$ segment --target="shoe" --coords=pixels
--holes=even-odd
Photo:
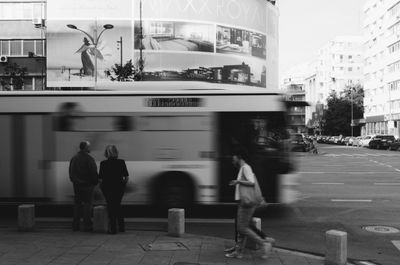
[[[270,256],[272,248],[272,247],[271,243],[263,243],[262,249],[263,251],[263,253],[261,257],[262,259],[266,259]]]
[[[228,253],[236,251],[236,244],[235,246],[228,248],[223,251],[226,253]]]
[[[243,258],[243,255],[240,253],[236,251],[232,251],[234,252],[227,253],[226,252],[225,257],[230,258],[235,258],[239,259]]]

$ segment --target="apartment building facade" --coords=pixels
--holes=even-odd
[[[400,127],[399,123],[400,119],[400,1],[396,0],[368,0],[364,7],[363,33],[364,37],[365,53],[364,85],[365,93],[364,105],[366,125],[363,132],[365,134],[390,134],[400,137]]]
[[[302,84],[305,95],[305,101],[310,105],[305,108],[305,124],[310,131],[320,132],[320,121],[329,96],[333,91],[339,94],[348,86],[350,86],[363,83],[363,36],[338,36],[322,47],[319,51],[315,59],[309,62],[295,67],[284,76],[283,80],[287,80],[292,79],[296,77],[298,83]],[[284,85],[285,81],[283,81],[283,87],[288,87]],[[298,80],[300,77],[301,81]]]
[[[28,1],[18,0],[13,1],[5,0],[0,0],[0,90],[41,90],[45,89],[46,64],[45,21],[46,3],[42,0],[32,0]]]

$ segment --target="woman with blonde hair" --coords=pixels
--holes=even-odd
[[[108,145],[105,150],[104,156],[108,158],[100,163],[99,178],[101,182],[100,187],[105,197],[107,204],[108,213],[109,221],[109,234],[117,234],[117,222],[119,232],[124,232],[125,230],[124,220],[121,209],[121,202],[124,192],[127,181],[129,176],[126,165],[124,160],[118,158],[118,152],[117,148],[113,145]]]

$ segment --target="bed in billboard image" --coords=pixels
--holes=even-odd
[[[213,25],[187,22],[163,21],[143,21],[142,23],[143,33],[142,48],[148,50],[180,51],[214,52],[214,47],[215,31]],[[135,49],[139,49],[141,45],[140,42],[140,22],[135,20]]]

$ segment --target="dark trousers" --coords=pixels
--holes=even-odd
[[[115,233],[117,230],[117,222],[119,231],[124,231],[125,229],[124,218],[122,213],[121,204],[122,199],[124,191],[124,187],[107,187],[109,188],[102,187],[102,191],[106,200],[108,213],[109,223],[110,232]]]
[[[80,226],[80,221],[83,211],[83,230],[92,230],[92,222],[91,218],[92,214],[92,206],[94,186],[90,186],[74,184],[73,189],[74,187],[74,202],[73,225],[73,230],[79,230]]]

